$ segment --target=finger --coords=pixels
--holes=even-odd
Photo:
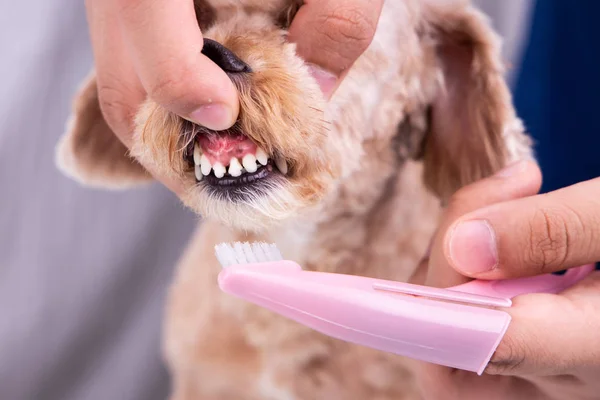
[[[510,166],[489,178],[484,179],[462,188],[452,196],[445,211],[432,247],[429,263],[426,284],[430,286],[443,287],[453,286],[467,281],[469,279],[452,268],[444,246],[444,239],[453,223],[462,216],[472,211],[488,205],[535,194],[539,191],[541,184],[541,174],[537,165],[529,161],[522,161]],[[467,255],[480,254],[483,250],[467,240],[461,249]],[[475,236],[481,232],[474,232]]]
[[[207,57],[202,54],[203,38],[196,19],[193,0],[111,0],[117,5],[124,37],[130,51],[135,68],[146,91],[152,99],[167,109],[183,117],[214,130],[223,130],[233,126],[239,114],[239,101],[236,89],[226,73]]]
[[[537,376],[566,374],[573,373],[575,369],[600,367],[600,341],[597,334],[600,329],[600,319],[597,314],[600,307],[600,272],[595,272],[587,278],[560,295],[542,294],[523,295],[514,299],[512,307],[508,310],[512,317],[508,330],[491,359],[486,371],[486,373],[508,375],[532,375]]]
[[[515,400],[515,392],[520,395],[519,399],[537,398],[526,396],[534,393],[530,390],[526,387],[532,385],[528,382],[507,377],[500,378],[496,375],[486,374],[479,376],[469,372],[422,362],[416,362],[413,367],[417,384],[423,400],[482,400]]]
[[[600,366],[600,341],[597,334],[600,324],[598,313],[600,306],[600,272],[596,272],[578,284],[558,295],[548,294],[535,294],[519,296],[513,300],[513,305],[508,311],[512,318],[507,331],[487,366],[483,376],[476,376],[469,372],[456,370],[427,363],[416,363],[419,384],[427,398],[466,399],[470,398],[503,399],[513,398],[518,392],[524,398],[532,398],[531,382],[539,382],[548,386],[548,377],[572,376],[576,374],[580,377],[593,374]],[[567,396],[557,394],[556,398],[572,398]],[[526,379],[513,379],[514,375]],[[578,386],[582,386],[582,382],[574,382]]]
[[[113,131],[127,147],[131,147],[131,143],[134,129],[133,120],[140,103],[144,100],[145,94],[128,55],[118,28],[114,26],[117,17],[115,8],[110,6],[110,0],[86,0],[86,6],[88,23],[94,56],[95,67],[99,101],[102,112],[109,126]]]
[[[104,118],[111,129],[127,147],[131,149],[134,129],[134,118],[139,106],[145,99],[146,95],[129,57],[118,28],[114,23],[117,17],[115,7],[111,7],[110,0],[87,0],[86,5],[87,16],[93,50],[99,101]],[[148,172],[175,193],[182,193],[183,188],[180,182],[176,182],[157,173],[152,166],[144,165]]]
[[[445,243],[445,249],[452,266],[462,273],[474,277],[486,279],[499,279],[539,275],[594,262],[600,260],[600,178],[589,181],[550,193],[511,201],[478,210],[462,217],[451,227]]]
[[[297,44],[297,53],[308,62],[318,66],[313,71],[324,92],[329,95],[355,61],[369,46],[375,33],[384,0],[306,0],[296,15],[290,27],[288,36],[289,40]]]

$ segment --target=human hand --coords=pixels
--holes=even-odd
[[[142,102],[148,97],[169,111],[214,130],[222,130],[231,127],[237,119],[239,112],[238,94],[227,74],[201,52],[203,45],[203,36],[197,25],[193,0],[86,0],[87,16],[94,56],[99,102],[104,118],[111,129],[126,147],[131,149],[134,129],[134,119]],[[144,165],[152,175],[176,193],[183,191],[180,183],[159,174],[149,166]]]
[[[238,118],[239,110],[238,94],[232,82],[220,68],[201,52],[203,45],[203,34],[198,28],[193,0],[85,0],[95,61],[98,96],[102,112],[110,128],[129,149],[132,145],[135,114],[147,96],[169,111],[213,130],[223,130],[232,126]],[[299,55],[315,66],[312,70],[325,95],[330,96],[348,69],[371,42],[377,24],[383,1],[348,0],[329,0],[325,1],[306,1],[292,22],[289,37],[297,42]],[[157,174],[150,166],[145,166],[152,175],[178,194],[182,189],[179,184]]]
[[[132,119],[142,101],[148,95],[159,104],[170,111],[214,130],[222,130],[231,127],[237,119],[239,111],[238,94],[232,82],[220,68],[201,52],[204,37],[198,27],[192,0],[87,0],[86,5],[95,60],[98,86],[102,109],[109,124],[127,146],[131,141],[132,129]]]
[[[298,56],[317,67],[312,70],[313,75],[319,83],[326,97],[330,97],[342,81],[349,69],[372,42],[383,6],[383,0],[305,0],[292,22],[289,29],[288,39],[292,42],[296,43]]]
[[[469,280],[465,276],[482,279],[506,279],[550,273],[600,260],[600,179],[596,179],[543,195],[536,195],[541,185],[540,171],[533,163],[521,162],[494,176],[468,186],[457,192],[449,204],[437,235],[434,239],[429,257],[421,266],[421,284],[446,288]],[[512,307],[506,310],[513,318],[507,332],[490,362],[483,376],[418,362],[417,375],[426,399],[483,399],[489,400],[520,399],[600,399],[600,335],[600,272],[594,272],[581,282],[559,294],[528,294],[514,298]]]

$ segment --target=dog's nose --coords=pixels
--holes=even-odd
[[[222,69],[226,72],[231,73],[244,73],[251,72],[251,68],[231,51],[216,41],[209,39],[204,39],[204,47],[203,45],[202,53],[218,65]]]

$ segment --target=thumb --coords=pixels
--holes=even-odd
[[[597,239],[600,234],[599,224],[600,218],[600,179],[596,178],[549,193],[510,201],[479,209],[462,217],[452,225],[450,236],[446,238],[445,247],[454,268],[466,275],[482,279],[500,279],[524,277],[550,273],[585,264],[593,263],[600,260],[600,244]],[[482,233],[475,238],[471,233],[464,236],[464,226],[469,230],[477,229]],[[467,254],[468,250],[479,246],[480,252]]]
[[[134,67],[145,90],[152,99],[168,110],[187,119],[213,130],[224,130],[230,128],[235,122],[239,114],[239,100],[237,91],[232,81],[222,69],[201,51],[206,44],[198,25],[193,1],[187,0],[101,0],[96,2],[107,8],[115,3],[118,26],[122,28],[123,38]],[[113,25],[115,21],[109,20]]]
[[[362,0],[305,0],[293,20],[288,32],[288,39],[297,44],[297,52],[303,59],[317,67],[313,69],[313,74],[327,97],[333,92],[350,67],[369,46],[374,36],[383,4],[383,0],[366,1]]]
[[[539,191],[541,184],[541,173],[537,165],[530,161],[520,161],[505,168],[494,175],[464,187],[457,191],[450,199],[432,243],[425,285],[439,287],[447,287],[457,285],[470,280],[459,273],[449,264],[455,254],[449,254],[444,243],[455,222],[464,215],[480,208],[493,204],[533,195]],[[473,228],[458,247],[465,259],[489,253],[486,242],[482,244],[473,239],[485,234],[486,226]]]

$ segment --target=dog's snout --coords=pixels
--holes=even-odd
[[[226,72],[231,73],[244,73],[251,72],[251,68],[231,51],[216,41],[209,39],[204,39],[204,45],[202,51],[202,53],[218,65],[222,69]]]

